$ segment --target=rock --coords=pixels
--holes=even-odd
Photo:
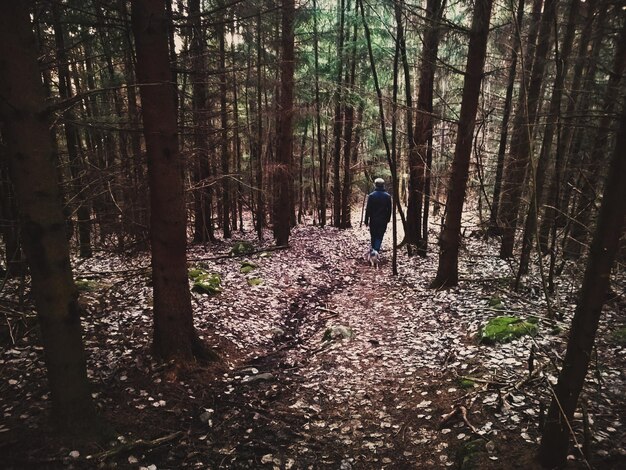
[[[263,373],[251,376],[246,376],[242,379],[242,383],[250,383],[260,381],[266,381],[273,380],[274,378],[273,374],[269,373]]]
[[[333,326],[326,329],[323,336],[322,341],[326,342],[339,339],[349,339],[354,336],[354,332],[349,327],[341,325]]]

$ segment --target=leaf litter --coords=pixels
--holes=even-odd
[[[436,270],[435,253],[424,259],[399,256],[399,276],[390,276],[390,253],[383,252],[381,270],[368,267],[361,256],[368,239],[365,231],[302,226],[294,229],[290,249],[255,252],[255,241],[244,239],[210,247],[210,257],[203,246],[189,247],[190,264],[220,277],[220,291],[213,295],[193,294],[194,322],[202,338],[217,349],[224,360],[218,365],[174,372],[151,357],[151,292],[148,257],[103,255],[80,263],[74,273],[91,287],[81,293],[89,375],[99,411],[122,435],[113,448],[183,430],[183,434],[165,445],[109,456],[106,463],[147,468],[267,468],[416,468],[448,468],[459,464],[459,450],[478,437],[481,449],[480,468],[503,468],[530,463],[540,435],[539,424],[551,397],[548,384],[554,384],[575,302],[574,271],[561,276],[553,302],[563,316],[562,321],[549,321],[539,283],[530,274],[521,293],[510,292],[510,266],[497,258],[495,244],[468,237],[461,261],[461,285],[443,292],[426,289]],[[36,440],[51,433],[46,418],[49,408],[41,346],[37,338],[32,304],[26,302],[20,321],[25,324],[16,343],[3,342],[0,359],[3,376],[0,393],[3,421],[0,427],[0,445],[15,465],[52,460],[75,467],[92,468],[95,449],[64,448],[56,439]],[[590,424],[595,455],[608,469],[626,459],[624,425],[624,345],[610,343],[610,325],[619,324],[623,298],[606,307],[594,360],[583,396],[586,413],[578,412],[572,425],[582,443],[585,421]],[[477,336],[486,323],[500,315],[538,318],[538,334],[495,345],[480,344]],[[19,286],[8,283],[6,304],[15,309]],[[572,451],[570,465],[583,467],[579,453]]]

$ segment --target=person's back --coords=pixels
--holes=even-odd
[[[371,243],[373,253],[377,255],[382,243],[382,241],[387,225],[391,218],[392,208],[392,204],[391,195],[384,189],[384,180],[378,177],[375,181],[375,190],[368,195],[365,217],[365,225],[370,227]]]

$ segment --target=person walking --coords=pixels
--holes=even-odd
[[[365,217],[365,225],[369,227],[371,238],[371,249],[370,256],[377,257],[381,247],[383,238],[388,224],[391,218],[392,210],[392,202],[391,195],[385,189],[385,182],[381,177],[374,180],[375,186],[375,190],[368,195]]]

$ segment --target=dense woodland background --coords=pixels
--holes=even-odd
[[[566,262],[579,263],[582,286],[566,357],[545,426],[539,459],[548,469],[565,461],[571,420],[590,360],[601,309],[610,289],[611,272],[623,274],[624,228],[626,12],[621,2],[610,0],[482,0],[368,1],[364,0],[250,1],[214,0],[49,0],[0,5],[0,106],[2,113],[0,156],[0,220],[3,284],[12,279],[31,284],[40,320],[54,410],[60,429],[92,429],[95,418],[85,371],[76,291],[70,266],[99,253],[152,254],[155,356],[182,362],[211,360],[216,354],[198,338],[193,326],[186,259],[186,244],[216,245],[243,232],[255,232],[260,243],[271,237],[279,247],[288,245],[292,228],[304,224],[348,229],[359,222],[365,199],[375,177],[383,177],[394,200],[393,227],[387,232],[392,272],[397,273],[397,256],[412,256],[417,270],[422,257],[439,255],[438,269],[430,288],[449,288],[459,283],[458,261],[467,237],[494,237],[515,273],[512,290],[539,277],[551,319],[560,317],[550,300]],[[622,295],[623,282],[617,280],[611,295]]]

